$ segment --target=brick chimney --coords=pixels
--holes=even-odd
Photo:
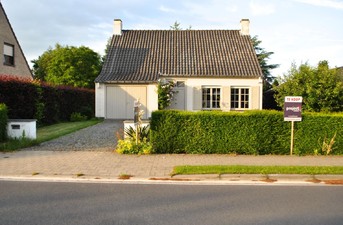
[[[250,22],[249,19],[241,19],[240,23],[241,27],[240,34],[243,35],[250,35],[249,32],[249,26]]]
[[[112,34],[117,35],[122,35],[122,21],[119,19],[115,19],[114,22],[114,33]]]

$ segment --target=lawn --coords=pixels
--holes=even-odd
[[[37,129],[37,139],[35,140],[23,139],[17,140],[19,139],[12,139],[4,143],[0,143],[0,151],[11,151],[18,150],[18,149],[32,146],[40,144],[40,143],[54,139],[76,131],[96,124],[103,121],[97,119],[93,119],[91,120],[75,122],[65,122],[52,125],[48,126],[41,127]]]
[[[234,165],[215,165],[193,166],[186,165],[184,166],[175,166],[172,175],[180,175],[203,174],[308,174],[312,175],[319,174],[343,174],[343,166],[256,166]]]

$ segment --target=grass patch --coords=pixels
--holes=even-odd
[[[94,125],[103,121],[98,119],[92,119],[92,120],[73,122],[65,122],[47,126],[41,127],[37,129],[37,140],[32,140],[24,138],[16,139],[11,139],[3,143],[0,143],[0,151],[5,152],[17,150],[23,148],[32,146],[37,145],[43,142],[51,140],[65,135],[87,127]]]
[[[234,165],[215,165],[195,166],[191,166],[188,165],[184,166],[177,166],[173,168],[172,176],[177,175],[207,174],[308,174],[312,175],[319,174],[343,174],[343,166],[256,166]]]

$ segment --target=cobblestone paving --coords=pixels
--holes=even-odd
[[[116,145],[116,132],[123,128],[123,121],[119,120],[104,120],[104,122],[95,125],[61,137],[53,140],[41,143],[40,145],[24,149],[24,150],[45,151],[102,151],[110,151],[114,149]]]

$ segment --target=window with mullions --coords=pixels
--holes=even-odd
[[[203,87],[202,90],[202,108],[205,109],[220,109],[220,103],[221,93],[221,89],[217,87]]]
[[[6,43],[4,43],[4,50],[3,48],[4,56],[4,65],[13,66],[14,66],[14,46]]]
[[[248,109],[249,107],[249,88],[231,88],[231,108],[234,109]]]

